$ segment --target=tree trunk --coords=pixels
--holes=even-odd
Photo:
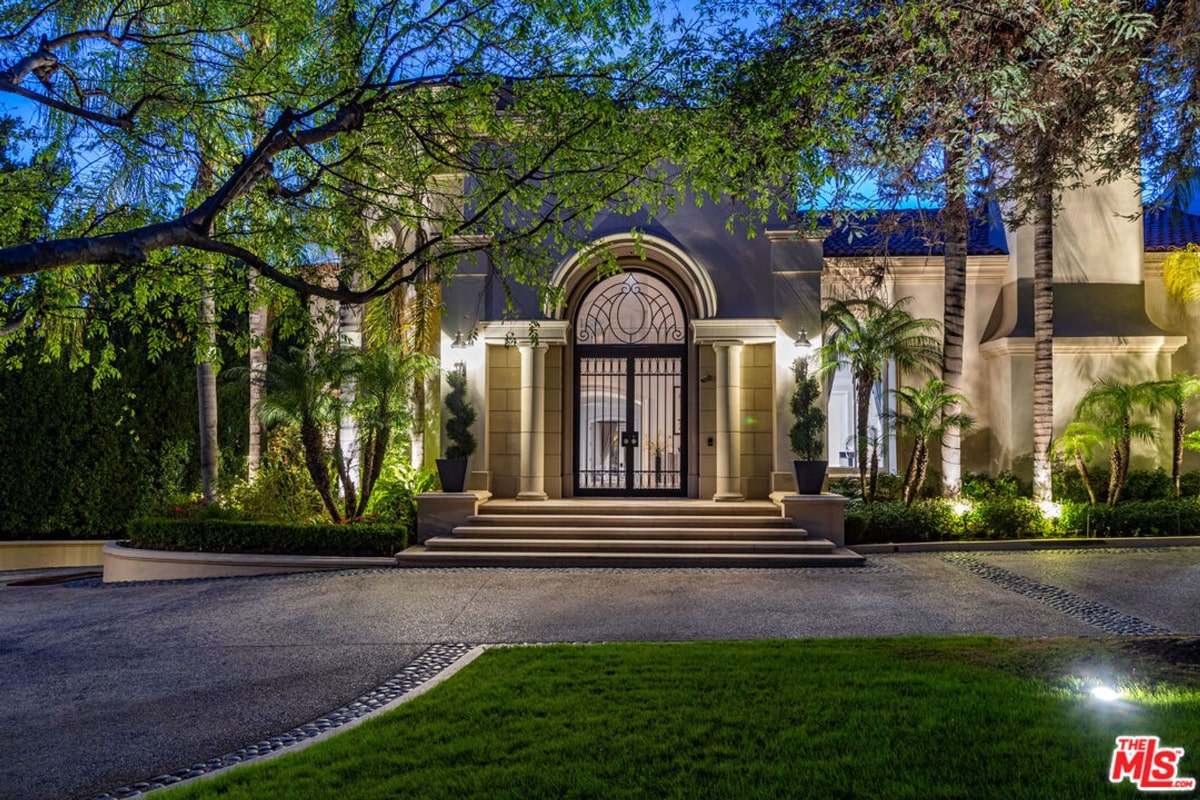
[[[315,487],[333,521],[338,522],[342,517],[332,493],[330,476],[324,460],[323,434],[318,424],[313,419],[306,419],[301,421],[301,441],[304,452],[306,465]]]
[[[961,393],[962,383],[967,275],[968,208],[967,199],[958,186],[964,158],[961,150],[955,147],[946,147],[946,205],[943,211],[944,251],[944,293],[943,356],[942,377],[948,393]],[[950,427],[941,442],[942,474],[942,495],[947,498],[956,498],[961,494],[962,482],[961,453],[961,430],[957,427]],[[956,403],[947,413],[959,414],[961,409]]]
[[[1184,449],[1183,445],[1186,431],[1186,423],[1183,404],[1176,404],[1174,415],[1173,434],[1173,469],[1172,473],[1174,496],[1177,500],[1181,495],[1181,481]]]
[[[919,457],[917,465],[917,474],[914,488],[913,489],[913,501],[917,498],[923,486],[927,471],[929,456],[928,446],[924,442],[920,442]]]
[[[375,433],[363,449],[363,475],[360,488],[359,504],[357,516],[364,514],[373,493],[373,489],[379,478],[390,441],[390,429],[385,427]],[[383,409],[383,414],[386,419],[387,410]]]
[[[902,499],[905,504],[911,504],[912,488],[916,480],[918,455],[918,444],[914,441],[913,449],[908,464],[906,468],[902,492]]]
[[[1110,499],[1110,505],[1115,505],[1123,491],[1126,484],[1131,454],[1131,443],[1130,422],[1127,418],[1123,424],[1119,449],[1120,469],[1115,496]]]
[[[249,365],[249,426],[247,468],[247,481],[252,484],[256,480],[261,462],[264,440],[264,430],[258,414],[265,387],[265,378],[267,357],[268,315],[266,306],[258,299],[257,292],[259,278],[256,271],[251,270],[249,281],[251,304],[249,312],[249,332],[250,336]]]
[[[856,409],[857,413],[856,424],[857,452],[860,480],[860,487],[862,496],[865,501],[873,500],[873,493],[869,489],[867,472],[868,468],[869,443],[868,438],[868,418],[871,386],[867,375],[857,374],[855,379]]]
[[[348,518],[355,513],[357,506],[357,496],[355,483],[348,464],[341,446],[340,437],[335,434],[333,445],[333,456],[335,466],[342,489],[345,512]]]
[[[1117,496],[1119,492],[1118,486],[1119,486],[1121,466],[1120,447],[1119,443],[1114,443],[1110,451],[1110,477],[1108,491],[1107,505],[1111,506],[1115,505]]]
[[[1034,346],[1033,391],[1033,496],[1036,501],[1047,502],[1052,500],[1050,449],[1053,437],[1053,295],[1054,285],[1053,262],[1053,198],[1048,192],[1037,197],[1038,216],[1034,231]]]
[[[1088,493],[1091,506],[1095,505],[1097,501],[1096,495],[1085,463],[1081,453],[1077,450],[1074,456],[1077,469]]]
[[[206,266],[200,280],[200,303],[198,321],[200,327],[198,360],[196,366],[197,393],[199,413],[199,450],[203,496],[206,502],[213,503],[218,500],[219,458],[216,377],[213,364],[216,345],[215,316],[215,301],[210,286],[211,266]]]

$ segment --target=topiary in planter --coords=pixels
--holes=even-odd
[[[808,375],[806,361],[802,358],[797,360],[794,368],[795,388],[791,401],[791,409],[794,421],[789,433],[791,447],[797,458],[794,463],[798,491],[802,494],[820,494],[828,462],[820,459],[823,449],[823,439],[826,418],[821,408],[821,393],[817,378]]]
[[[445,425],[446,446],[445,458],[436,460],[443,491],[450,492],[462,492],[465,485],[468,458],[476,450],[476,441],[471,429],[477,414],[467,396],[467,378],[464,372],[453,370],[446,377],[451,390],[444,400],[448,414]]]

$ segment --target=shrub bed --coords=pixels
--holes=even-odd
[[[1001,495],[975,501],[968,512],[960,515],[944,500],[921,500],[908,507],[899,502],[863,503],[854,499],[847,508],[845,526],[847,544],[959,540],[994,540],[1051,537],[1139,537],[1200,535],[1200,499],[1138,501],[1119,504],[1113,507],[1068,501],[1062,503],[1062,516],[1056,520],[1046,519],[1034,502],[1027,498]]]
[[[128,524],[128,545],[137,548],[168,551],[257,554],[337,556],[390,556],[410,545],[411,531],[407,528],[380,524],[306,525],[270,523],[210,518],[189,519],[136,519]]]

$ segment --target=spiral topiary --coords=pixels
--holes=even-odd
[[[445,406],[449,413],[445,424],[446,438],[450,443],[446,449],[446,459],[466,458],[473,454],[476,448],[476,440],[470,428],[476,418],[476,411],[467,398],[467,379],[466,374],[453,369],[448,375],[447,379],[452,391],[445,397]]]

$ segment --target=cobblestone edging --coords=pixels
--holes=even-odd
[[[386,682],[348,704],[306,724],[223,755],[106,792],[90,796],[87,800],[119,800],[141,796],[145,792],[167,786],[217,770],[244,763],[294,745],[330,730],[334,730],[391,702],[432,679],[470,651],[475,645],[463,643],[433,645]]]
[[[1150,636],[1168,634],[1172,631],[1057,587],[1032,580],[1009,570],[986,563],[969,555],[958,553],[945,553],[940,556],[943,560],[961,567],[976,576],[990,581],[1010,591],[1036,600],[1066,615],[1094,626],[1109,634]]]

